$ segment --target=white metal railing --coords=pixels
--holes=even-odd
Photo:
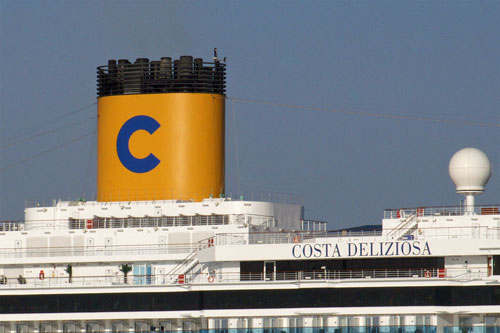
[[[302,196],[298,194],[263,191],[250,191],[238,193],[229,193],[215,198],[231,201],[247,201],[268,202],[297,205],[303,205],[304,201]],[[115,202],[116,203],[122,203],[127,205],[142,204],[149,202],[159,204],[167,202],[181,203],[192,202],[189,200],[179,200],[175,199],[157,200],[150,200],[146,199],[154,196],[176,198],[191,198],[199,195],[199,193],[174,193],[166,192],[159,193],[155,191],[152,193],[142,190],[136,192],[130,191],[123,195],[133,199],[132,201],[126,200]],[[97,201],[95,192],[76,200],[68,198],[67,200],[57,200],[53,199],[45,200],[25,200],[25,208],[42,207],[55,207],[60,202],[68,202],[69,206],[97,205],[101,206],[103,204]],[[211,193],[206,193],[201,195],[207,199],[212,199]],[[104,194],[104,198],[109,197]]]
[[[248,244],[276,244],[299,243],[308,239],[313,239],[317,237],[322,237],[328,234],[325,232],[303,232],[299,231],[297,232],[284,232],[276,233],[268,232],[264,233],[260,232],[253,232],[248,235]]]
[[[272,228],[276,227],[276,221],[274,217],[274,216],[259,215],[253,214],[244,214],[244,220],[246,224],[251,225],[258,225],[263,227]]]
[[[417,215],[417,217],[430,216],[460,216],[466,214],[467,207],[463,206],[434,206],[432,207],[402,208],[394,209],[388,209],[384,210],[384,218],[389,219],[396,219],[405,218],[412,215]],[[500,215],[500,204],[491,204],[489,205],[478,205],[474,206],[474,213],[477,215]]]
[[[202,226],[215,225],[225,225],[229,224],[230,218],[234,215],[184,215],[182,216],[169,216],[147,217],[128,217],[124,218],[108,217],[95,217],[92,219],[69,219],[68,224],[70,229],[96,229],[119,228],[142,228],[153,227],[157,228],[164,227]]]
[[[151,217],[147,216],[141,217],[127,217],[123,218],[94,216],[93,218],[79,219],[70,218],[66,219],[34,220],[29,220],[29,230],[59,230],[110,229],[143,228],[191,227],[236,224],[241,225],[245,224],[250,225],[258,225],[271,228],[276,227],[277,223],[276,219],[272,216],[252,214],[226,214],[224,215],[200,215],[164,216]],[[19,230],[24,230],[24,223],[17,222],[18,227],[12,227],[10,231]]]
[[[375,237],[380,241],[388,241],[393,238],[389,235],[382,235],[380,231],[353,231],[345,231],[325,232],[261,232],[239,233],[221,233],[197,243],[173,244],[161,244],[115,245],[92,246],[56,247],[5,248],[0,248],[0,258],[23,258],[79,256],[103,256],[138,255],[182,254],[191,252],[195,249],[201,249],[218,245],[274,244],[289,244],[305,242],[311,242],[318,238],[350,238]],[[414,233],[408,236],[408,240],[429,239],[500,239],[500,228],[482,227],[450,227],[428,228],[418,228]]]
[[[304,231],[315,231],[326,232],[327,228],[328,222],[323,221],[311,220],[302,220],[301,223],[301,229]]]
[[[251,232],[248,234],[218,234],[213,237],[212,245],[231,245],[254,244],[288,244],[304,242],[309,242],[317,238],[351,238],[374,237],[381,241],[389,241],[394,239],[390,232],[391,230],[380,231],[376,230],[368,231],[359,231],[341,230],[339,231],[316,232],[298,231],[266,232]],[[471,226],[469,227],[420,227],[414,231],[414,234],[408,235],[408,240],[427,239],[500,239],[500,228],[482,226],[482,227]],[[402,231],[399,229],[391,229],[393,230]]]
[[[415,235],[411,235],[415,239],[500,239],[500,228],[494,227],[481,226],[455,227],[422,227],[420,224],[415,231]]]
[[[185,243],[187,244],[174,244],[122,245],[98,246],[55,247],[37,247],[18,249],[20,248],[0,248],[0,258],[25,258],[48,257],[83,256],[108,256],[131,255],[148,255],[171,254],[182,254],[191,252],[199,246],[196,244]]]
[[[182,261],[169,271],[168,275],[171,275],[184,274],[194,267],[194,265],[199,262],[197,256],[198,252],[196,248]]]
[[[418,221],[416,214],[412,214],[414,215],[410,215],[400,222],[400,224],[389,232],[388,235],[393,238],[398,238],[410,232],[416,225]]]
[[[19,221],[0,221],[0,232],[7,231],[19,231],[24,230],[24,223],[23,223]]]
[[[247,284],[266,283],[331,281],[336,282],[343,280],[352,280],[356,279],[366,281],[370,279],[391,279],[431,281],[440,280],[449,280],[466,281],[482,279],[486,279],[489,275],[486,269],[478,269],[474,271],[465,271],[461,269],[442,269],[430,268],[428,269],[369,269],[347,270],[324,270],[308,271],[256,273],[218,272],[213,274],[203,273],[144,275],[128,275],[126,284],[122,273],[117,273],[113,275],[99,276],[73,276],[70,283],[68,276],[62,277],[45,276],[43,279],[39,277],[5,277],[0,274],[0,290],[7,288],[58,288],[93,287],[156,286],[202,285],[207,284]]]

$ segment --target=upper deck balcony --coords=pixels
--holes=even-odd
[[[51,206],[43,207],[37,204],[28,204],[33,207],[25,208],[25,231],[38,230],[96,229],[150,227],[165,227],[238,224],[241,219],[234,220],[228,217],[241,215],[266,216],[273,218],[275,222],[269,221],[264,221],[268,227],[299,229],[303,211],[300,198],[292,195],[276,193],[251,193],[235,197],[229,196],[221,198],[208,198],[198,201],[163,200],[147,201],[122,201],[108,202],[86,201],[61,201],[53,202]],[[254,219],[245,223],[250,225],[259,223],[259,219]]]
[[[459,283],[474,281],[480,284],[490,281],[498,282],[498,276],[492,276],[488,268],[465,271],[458,269],[417,268],[419,269],[363,269],[331,270],[323,269],[311,271],[268,272],[254,273],[226,272],[219,272],[215,274],[206,273],[170,274],[153,274],[137,275],[131,274],[125,279],[123,274],[73,276],[71,280],[67,277],[55,277],[47,276],[42,279],[38,277],[27,278],[22,276],[8,279],[0,274],[0,292],[13,289],[78,288],[110,287],[115,288],[137,288],[152,287],[177,288],[196,287],[200,288],[218,286],[232,286],[237,285],[244,288],[246,286],[264,285],[280,287],[285,284],[291,284],[304,283],[311,284],[326,283],[335,285],[345,283],[356,283],[367,286],[391,281],[391,284],[400,283],[404,286],[413,284],[424,285],[434,285],[452,282]]]
[[[311,243],[318,239],[326,240],[331,239],[361,239],[366,238],[375,239],[378,241],[394,241],[393,237],[379,230],[357,231],[343,230],[337,231],[293,231],[271,232],[253,232],[248,235],[238,234],[218,234],[213,239],[213,245],[231,245],[254,244],[292,244],[302,242]],[[449,226],[451,227],[430,227],[420,230],[420,235],[408,235],[402,240],[407,240],[424,239],[428,240],[433,239],[468,239],[472,238],[479,239],[500,239],[500,227],[485,227],[487,226],[471,227]],[[423,234],[425,230],[425,237]]]
[[[24,230],[24,223],[20,221],[0,221],[0,232],[11,231],[19,231]]]
[[[408,217],[412,215],[415,215],[419,217],[432,216],[462,216],[467,214],[467,206],[431,206],[427,207],[408,208],[388,209],[384,209],[384,219],[398,219]],[[473,215],[500,215],[500,204],[493,204],[489,205],[477,205],[473,207]]]

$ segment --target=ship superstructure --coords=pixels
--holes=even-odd
[[[458,193],[466,195],[465,204],[455,207],[422,207],[385,210],[381,228],[326,231],[326,222],[305,220],[301,201],[286,195],[258,194],[227,198],[224,189],[224,132],[225,64],[216,58],[210,63],[184,55],[181,59],[162,58],[159,62],[145,59],[112,61],[98,68],[98,193],[96,201],[57,201],[51,206],[35,205],[26,209],[24,223],[2,222],[0,229],[0,332],[139,332],[162,331],[250,332],[500,332],[500,204],[477,206],[473,197],[482,192],[491,174],[490,162],[484,153],[474,148],[464,148],[452,157],[449,168]]]

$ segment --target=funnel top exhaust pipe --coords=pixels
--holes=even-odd
[[[109,60],[108,64],[97,68],[97,91],[98,97],[132,94],[175,93],[181,92],[192,93],[208,93],[225,95],[226,79],[226,64],[215,56],[212,62],[205,62],[200,58],[185,55],[174,61],[169,57],[163,57],[158,61],[151,61],[146,58],[138,58],[132,64],[128,59]]]

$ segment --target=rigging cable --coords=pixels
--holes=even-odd
[[[9,144],[15,140],[19,140],[19,138],[24,136],[53,123],[85,110],[97,104],[95,101],[94,103],[81,107],[60,116],[55,117],[44,121],[38,124],[36,124],[26,129],[20,131],[10,136],[11,137],[7,141],[3,142],[3,146]]]
[[[83,179],[82,184],[82,195],[84,199],[85,197],[85,187],[88,183],[88,180],[90,175],[90,171],[92,163],[92,158],[94,150],[93,148],[97,146],[97,134],[96,136],[97,131],[95,129],[92,136],[92,140],[90,140],[89,147],[89,151],[88,156],[87,165]]]
[[[236,130],[234,104],[236,102],[243,103],[267,105],[284,108],[323,112],[339,113],[351,115],[366,116],[387,119],[396,119],[422,121],[438,123],[457,124],[463,125],[500,128],[500,123],[484,122],[478,122],[454,119],[440,119],[425,117],[420,117],[383,113],[356,111],[350,111],[307,106],[272,102],[268,101],[247,99],[231,97],[226,97],[231,103],[231,111],[233,118],[233,137],[235,144],[235,153],[238,184],[238,189],[240,186],[240,182],[238,154],[238,149],[236,137]],[[11,137],[9,141],[5,142],[0,148],[1,149],[20,143],[28,141],[45,134],[58,131],[68,127],[77,125],[82,122],[68,124],[65,126],[39,133],[27,138],[21,137],[46,126],[49,124],[60,120],[87,109],[97,104],[96,102],[79,108],[59,117],[48,120],[21,131]],[[96,129],[81,136],[29,157],[1,168],[0,172],[6,170],[67,145],[78,141],[96,133]],[[96,119],[94,117],[85,120]]]
[[[42,136],[46,134],[53,134],[61,130],[62,130],[75,126],[82,124],[85,122],[98,118],[94,116],[81,121],[76,122],[72,123],[53,129],[42,132],[26,138],[19,138],[18,140],[14,141],[10,141],[10,142],[3,145],[0,145],[0,150],[7,148],[14,145],[30,141],[38,137]]]
[[[18,165],[31,160],[38,157],[63,147],[70,144],[81,140],[95,133],[96,131],[97,130],[92,130],[92,131],[85,134],[69,141],[63,143],[51,148],[31,156],[22,160],[13,163],[2,168],[0,168],[0,172],[4,171]]]
[[[313,111],[324,112],[339,113],[351,115],[365,116],[386,119],[396,119],[407,120],[422,121],[438,123],[457,124],[470,126],[491,127],[500,128],[500,123],[484,122],[479,122],[454,119],[440,119],[425,117],[421,117],[382,113],[358,111],[350,111],[324,108],[301,105],[286,104],[267,101],[247,99],[228,97],[228,101],[253,104],[260,104],[292,109]]]
[[[235,163],[237,175],[237,180],[238,192],[241,196],[240,176],[239,163],[239,157],[237,141],[236,130],[235,112],[234,109],[234,102],[235,101],[231,100],[231,110],[232,116],[233,136],[234,143],[235,157]]]

